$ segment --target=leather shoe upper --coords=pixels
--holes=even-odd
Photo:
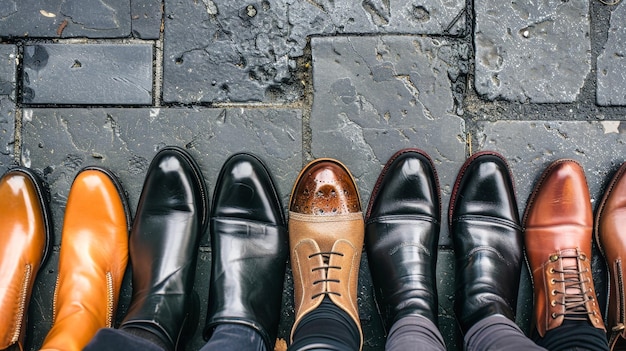
[[[164,343],[172,349],[181,347],[188,337],[183,332],[190,332],[196,327],[197,307],[192,305],[197,301],[197,297],[193,292],[193,287],[199,241],[207,226],[208,203],[204,180],[199,168],[189,154],[183,149],[170,146],[162,149],[155,155],[147,172],[130,235],[130,255],[133,271],[133,294],[128,312],[120,328],[138,328],[147,330],[160,337]]]
[[[466,161],[459,173],[452,193],[449,211],[449,224],[456,257],[456,288],[455,311],[464,332],[481,319],[496,314],[500,314],[514,321],[521,269],[522,241],[518,210],[513,183],[509,168],[502,156],[496,153],[487,151],[475,154]]]
[[[578,163],[572,160],[563,159],[554,162],[546,169],[534,189],[528,202],[524,217],[525,243],[526,253],[534,284],[534,323],[540,336],[544,336],[546,332],[561,325],[565,318],[586,318],[597,328],[604,329],[594,289],[590,266],[592,231],[592,213],[590,197],[583,169]]]
[[[436,283],[436,274],[437,248],[441,220],[439,186],[433,163],[423,151],[415,149],[406,149],[400,151],[393,156],[382,170],[371,197],[366,218],[365,237],[365,246],[378,304],[388,331],[397,320],[408,315],[422,315],[437,324],[438,305]]]
[[[364,222],[361,210],[360,199],[354,179],[346,167],[337,160],[329,159],[317,159],[308,164],[300,173],[291,194],[289,218],[289,239],[292,271],[294,280],[294,302],[296,315],[291,338],[302,317],[319,306],[325,296],[350,316],[359,330],[361,346],[363,339],[361,331],[356,298],[359,268],[364,236]]]
[[[608,185],[598,210],[595,222],[595,236],[597,244],[606,260],[610,279],[609,302],[607,320],[610,336],[609,344],[613,349],[619,338],[626,339],[626,298],[624,294],[626,270],[626,230],[626,184],[626,162],[619,169]]]
[[[211,225],[212,268],[205,338],[209,338],[217,325],[226,323],[243,324],[249,326],[260,332],[269,351],[274,348],[280,316],[283,287],[288,251],[288,243],[287,230],[281,204],[275,187],[269,172],[260,160],[251,154],[235,154],[226,161],[222,168],[216,184],[211,215]]]
[[[21,350],[24,346],[24,333],[29,302],[35,278],[38,271],[47,254],[51,232],[50,214],[43,196],[44,190],[36,176],[30,170],[23,168],[16,168],[5,173],[0,181],[0,338],[0,349],[4,349],[16,343]]]
[[[68,197],[62,231],[57,282],[54,295],[53,324],[42,345],[41,350],[82,350],[100,328],[112,327],[119,297],[121,286],[128,260],[128,234],[129,212],[122,188],[115,177],[107,170],[96,167],[86,167],[74,178]]]

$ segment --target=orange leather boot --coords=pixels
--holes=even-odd
[[[16,168],[7,172],[0,181],[0,349],[5,349],[13,345],[17,345],[21,351],[24,347],[24,340],[28,307],[36,274],[47,255],[50,240],[51,230],[50,214],[43,195],[43,188],[34,173],[24,168]]]
[[[595,237],[598,245],[607,262],[610,280],[609,302],[607,320],[609,331],[609,345],[612,350],[626,348],[626,298],[625,294],[626,262],[626,175],[626,163],[624,163],[610,182],[600,204],[595,223]]]
[[[597,301],[591,270],[591,252],[593,220],[589,191],[583,169],[578,163],[572,160],[563,159],[554,162],[544,171],[529,200],[524,217],[526,253],[534,284],[534,323],[540,336],[545,336],[546,332],[561,326],[565,319],[588,320],[595,328],[605,329]]]
[[[361,348],[363,339],[358,312],[356,296],[357,292],[359,267],[364,238],[364,222],[359,195],[353,178],[345,166],[338,161],[330,159],[319,159],[312,162],[301,171],[291,195],[288,227],[292,270],[294,279],[295,319],[291,334],[292,343],[297,326],[304,317],[320,305],[326,295],[337,306],[348,314],[358,327]]]
[[[109,171],[95,167],[89,167],[82,170],[75,178],[68,197],[62,233],[58,275],[54,298],[53,325],[42,345],[42,350],[82,350],[100,328],[112,327],[121,285],[128,259],[128,210],[121,186]]]

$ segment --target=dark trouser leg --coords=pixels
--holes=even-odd
[[[122,330],[109,328],[104,328],[99,330],[83,350],[88,351],[131,351],[135,350],[152,351],[164,351],[164,349],[151,342],[146,339],[140,337],[126,332]]]
[[[406,316],[394,323],[390,329],[385,348],[388,351],[399,351],[415,349],[416,345],[420,345],[419,349],[425,351],[441,351],[445,350],[445,344],[442,336],[437,327],[432,321],[425,317],[419,316]]]
[[[465,335],[466,351],[507,350],[545,350],[544,348],[537,345],[523,333],[515,323],[503,315],[496,314],[487,317],[481,320],[472,326]]]
[[[210,339],[199,351],[266,351],[265,343],[261,335],[254,328],[239,324],[221,324],[216,327]]]
[[[586,321],[565,320],[560,327],[547,331],[543,339],[537,335],[533,336],[534,341],[538,344],[552,351],[579,350],[598,351],[609,350],[606,335],[603,330],[596,328]]]
[[[295,331],[292,344],[289,348],[290,351],[319,350],[340,351],[355,350],[359,350],[360,336],[358,328],[349,315],[338,307],[326,296],[319,306],[302,318]]]

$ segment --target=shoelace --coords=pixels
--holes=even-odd
[[[309,259],[320,255],[322,256],[323,266],[311,268],[313,272],[319,270],[324,270],[324,279],[315,280],[313,283],[315,285],[320,283],[327,282],[340,283],[340,280],[336,279],[328,279],[328,271],[331,269],[336,269],[341,270],[341,266],[333,266],[329,265],[331,255],[335,255],[344,256],[344,254],[339,252],[327,251],[329,252],[320,252],[312,254],[308,256]],[[312,295],[312,300],[321,295],[326,295],[333,294],[341,297],[341,294],[337,292],[329,290],[329,286],[327,283],[325,291]]]
[[[565,313],[552,313],[552,318],[556,318],[564,315],[564,319],[575,320],[587,320],[589,315],[596,314],[592,311],[587,311],[585,304],[595,299],[592,293],[591,295],[587,294],[592,291],[591,287],[584,291],[584,284],[590,283],[590,279],[582,277],[590,272],[588,269],[580,270],[579,265],[579,260],[587,260],[586,256],[582,253],[575,255],[554,255],[549,258],[553,262],[559,259],[574,259],[573,263],[567,266],[563,266],[563,270],[559,270],[551,268],[550,273],[563,274],[563,280],[552,278],[552,283],[564,283],[565,291],[560,291],[556,289],[552,290],[552,295],[564,295],[563,302],[561,302],[556,299],[551,302],[552,306],[559,304],[565,307]]]

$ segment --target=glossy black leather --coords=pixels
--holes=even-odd
[[[373,280],[377,302],[387,330],[400,318],[411,315],[422,315],[437,324],[438,306],[436,284],[436,271],[437,249],[440,226],[440,198],[438,181],[433,163],[426,154],[416,149],[408,149],[400,151],[393,156],[382,171],[370,201],[366,220],[365,243],[369,265]]]
[[[514,321],[521,269],[523,241],[516,198],[511,174],[507,164],[503,157],[493,152],[483,152],[474,155],[463,165],[453,189],[449,210],[450,231],[454,247],[456,262],[456,287],[455,312],[464,333],[474,324],[484,318],[496,314],[501,314]]]
[[[260,160],[251,154],[239,153],[228,159],[223,166],[216,184],[210,222],[212,253],[212,267],[206,328],[203,335],[208,339],[217,325],[228,323],[242,324],[252,327],[262,335],[268,350],[274,349],[280,315],[283,287],[288,251],[288,236],[281,204],[269,172]]]
[[[194,295],[193,286],[200,237],[205,232],[208,221],[208,203],[204,180],[198,167],[190,155],[184,150],[177,147],[165,147],[157,153],[148,169],[130,235],[129,251],[133,277],[133,294],[129,310],[121,326],[122,330],[129,327],[145,329],[162,338],[164,343],[180,350],[188,337],[183,335],[184,327],[196,328],[198,308],[193,306],[194,298],[197,304],[197,295]]]

